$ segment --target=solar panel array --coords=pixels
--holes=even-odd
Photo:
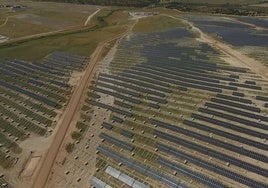
[[[62,52],[55,52],[47,57],[43,62],[36,62],[32,63],[23,61],[3,58],[0,59],[0,69],[1,73],[0,78],[0,152],[0,165],[5,168],[9,168],[17,164],[22,165],[19,157],[23,151],[19,144],[32,135],[37,136],[50,136],[55,126],[55,118],[59,112],[56,112],[64,106],[68,101],[72,88],[68,83],[68,81],[72,72],[72,67],[82,71],[86,63],[86,58],[73,55]],[[58,65],[66,63],[68,62],[69,69]]]
[[[101,141],[98,148],[95,177],[111,186],[118,187],[125,185],[115,177],[104,172],[109,166],[148,186],[165,187],[267,187],[266,178],[268,174],[267,131],[268,124],[265,112],[265,99],[267,86],[248,69],[230,66],[220,59],[222,54],[208,45],[195,41],[187,30],[179,28],[174,30],[151,33],[134,34],[130,39],[122,40],[119,45],[117,52],[112,62],[104,67],[109,69],[100,72],[94,85],[89,88],[88,95],[81,113],[82,120],[88,127],[99,131],[98,137]],[[86,115],[89,109],[93,111],[89,119]]]
[[[76,135],[82,135],[74,140],[74,154],[79,158],[92,161],[96,160],[96,171],[90,183],[95,186],[120,187],[139,182],[147,187],[267,187],[266,179],[268,175],[267,158],[268,125],[265,110],[267,85],[247,69],[234,67],[226,63],[219,57],[223,56],[220,52],[205,44],[197,41],[186,29],[179,28],[168,31],[149,33],[133,34],[130,38],[121,40],[113,61],[107,65],[100,65],[104,70],[97,74],[97,78],[88,89],[87,98],[83,104],[77,128]],[[55,72],[61,69],[66,70],[67,75],[71,65],[78,70],[83,68],[84,63],[59,63],[63,55],[56,53],[46,59],[47,61],[42,68],[50,68]],[[115,169],[124,174],[120,179],[117,175],[105,172],[108,167]],[[83,169],[78,164],[67,157],[68,167]],[[93,159],[92,152],[86,148],[97,147],[97,157]],[[55,59],[55,63],[49,65],[50,59]],[[41,82],[31,84],[36,86],[44,81],[36,80]],[[80,144],[85,144],[85,149],[81,149]],[[71,180],[65,177],[68,185]],[[61,84],[53,83],[57,88]],[[77,174],[79,170],[70,173]]]

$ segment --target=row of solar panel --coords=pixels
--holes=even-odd
[[[268,162],[268,157],[266,157],[266,156],[247,149],[239,147],[229,143],[224,142],[220,140],[213,138],[185,129],[182,128],[178,126],[172,125],[168,123],[163,122],[155,119],[151,119],[152,123],[164,128],[167,129],[180,133],[193,138],[197,139],[201,141],[206,142],[219,147],[222,148],[229,150],[233,152],[241,154],[260,161],[267,162]]]

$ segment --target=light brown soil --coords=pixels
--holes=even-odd
[[[77,86],[79,82],[85,73],[84,71],[82,72],[78,72],[76,71],[72,73],[71,77],[68,82],[69,85],[72,86]]]
[[[37,155],[33,153],[33,155],[32,153],[28,161],[25,166],[25,167],[20,175],[20,176],[23,180],[23,178],[31,177],[34,173],[36,169],[41,158],[41,157],[40,153],[39,155]]]
[[[101,127],[101,123],[110,117],[111,112],[104,109],[100,109],[96,107],[93,107],[93,112],[94,116],[88,124],[89,125],[93,125],[95,126],[90,126],[88,130],[83,134],[83,138],[80,143],[76,145],[77,148],[70,154],[68,154],[63,146],[57,154],[56,162],[53,166],[53,175],[51,172],[50,175],[49,180],[46,185],[47,188],[56,188],[66,186],[70,187],[73,185],[69,185],[69,182],[73,182],[74,186],[84,187],[88,187],[89,181],[93,176],[96,170],[95,167],[97,156],[96,151],[101,142],[99,135],[102,131],[99,127]],[[109,51],[102,61],[99,63],[98,70],[104,73],[109,73],[109,69],[107,66],[112,60],[116,52],[117,44],[115,44],[113,48]],[[74,124],[70,126],[69,130],[64,140],[64,145],[74,141],[70,136],[73,131],[77,130],[75,124],[79,118],[79,113],[77,113],[77,117],[73,121]],[[101,95],[101,99],[100,99],[103,103],[112,105],[114,100],[112,96]],[[69,162],[68,165],[63,166],[61,163],[64,159]],[[66,176],[64,172],[69,171],[74,174],[71,176]],[[79,159],[74,162],[74,157],[79,155]],[[91,139],[93,134],[94,136],[93,140],[89,144],[88,140]],[[75,181],[79,176],[81,180],[79,183]],[[89,163],[85,166],[85,162]],[[86,145],[88,148],[84,149]],[[85,98],[88,96],[86,94]]]

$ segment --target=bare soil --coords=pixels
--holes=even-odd
[[[20,175],[21,179],[33,176],[34,173],[36,169],[41,158],[41,154],[37,152],[38,153],[33,153],[31,154],[29,159],[26,164],[25,167]]]

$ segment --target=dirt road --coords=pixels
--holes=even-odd
[[[87,26],[92,17],[96,15],[101,9],[99,7],[95,12],[88,16],[87,20],[85,21],[84,26]]]
[[[240,67],[248,68],[255,73],[267,80],[268,80],[268,67],[266,66],[254,59],[249,57],[241,52],[237,50],[232,48],[228,45],[222,42],[217,40],[201,31],[200,29],[195,26],[190,22],[189,21],[182,18],[179,18],[174,16],[163,14],[163,15],[176,19],[183,21],[183,22],[191,27],[193,31],[194,31],[200,34],[200,38],[197,39],[201,41],[208,44],[213,47],[220,50],[221,51],[230,58],[225,59],[230,65]]]
[[[6,25],[8,21],[11,16],[9,16],[6,18],[4,23],[0,25],[0,28]]]
[[[44,157],[43,162],[37,175],[35,179],[35,181],[32,187],[35,188],[43,188],[45,185],[49,175],[51,169],[60,147],[64,139],[66,133],[71,123],[71,122],[77,111],[83,95],[86,89],[88,84],[93,77],[94,76],[95,68],[102,54],[103,50],[105,50],[105,46],[110,42],[114,40],[116,40],[123,36],[121,34],[99,44],[94,53],[92,54],[90,62],[85,71],[85,73],[80,82],[75,90],[69,103],[63,115],[62,122],[59,123],[59,128],[49,149],[47,153]]]

